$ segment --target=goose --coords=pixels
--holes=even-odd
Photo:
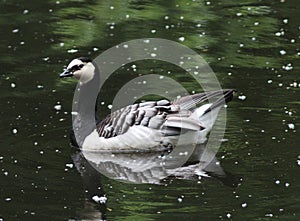
[[[61,78],[73,77],[79,81],[80,86],[79,105],[84,106],[86,116],[77,117],[77,124],[73,119],[73,132],[71,138],[71,143],[82,150],[95,152],[102,151],[152,151],[171,150],[176,147],[177,142],[186,135],[182,142],[188,144],[194,144],[205,143],[207,136],[214,124],[219,110],[227,102],[231,101],[235,90],[230,89],[199,93],[182,97],[176,100],[172,101],[165,99],[132,104],[117,110],[110,114],[102,120],[98,120],[97,113],[97,107],[95,110],[95,103],[89,101],[98,99],[98,89],[95,96],[91,90],[100,82],[99,70],[96,63],[90,59],[85,57],[80,57],[71,61],[63,72],[58,76]],[[80,132],[76,137],[74,134],[74,122],[78,125]],[[187,134],[192,134],[192,136],[186,136]],[[91,120],[91,115],[94,115]],[[214,100],[214,102],[209,101]]]

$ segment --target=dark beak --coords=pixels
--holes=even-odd
[[[60,78],[73,77],[73,74],[70,70],[66,69],[65,68],[64,72],[59,75]]]

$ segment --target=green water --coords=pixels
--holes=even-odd
[[[101,216],[109,220],[282,220],[300,220],[300,141],[298,129],[300,125],[299,115],[300,69],[300,2],[295,0],[191,1],[79,1],[16,1],[1,0],[0,15],[0,120],[0,220],[100,220]],[[200,180],[170,178],[161,185],[147,184],[130,184],[116,181],[94,172],[84,160],[79,162],[87,168],[87,174],[78,171],[72,159],[77,157],[69,144],[69,131],[71,124],[72,99],[76,81],[58,79],[58,74],[73,57],[86,56],[93,58],[114,45],[137,38],[163,38],[179,42],[193,49],[207,60],[217,76],[223,88],[235,88],[238,92],[233,101],[228,104],[225,140],[217,155],[224,170],[240,182],[237,188],[214,177]],[[190,91],[200,91],[197,85],[181,70],[174,66],[161,63],[144,63],[140,60],[136,73],[129,68],[119,69],[110,80],[106,82],[101,92],[101,118],[110,112],[106,105],[111,103],[114,95],[125,82],[139,74],[153,73],[164,74],[171,70],[173,76]],[[98,193],[107,196],[106,205],[97,205],[84,190],[102,186]],[[55,105],[62,105],[61,111],[54,110]]]

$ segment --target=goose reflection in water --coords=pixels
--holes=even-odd
[[[77,152],[73,161],[84,179],[86,178],[85,171],[87,171],[87,176],[93,169],[93,174],[104,175],[109,178],[123,182],[139,184],[162,184],[171,178],[179,179],[198,180],[207,177],[207,178],[211,177],[216,178],[226,185],[234,187],[236,186],[236,180],[232,180],[233,176],[225,172],[222,168],[219,161],[214,156],[211,160],[208,156],[209,162],[205,162],[201,157],[206,150],[205,154],[211,156],[215,154],[213,151],[206,149],[204,144],[197,146],[192,153],[188,153],[185,147],[176,146],[176,151],[152,152],[137,152],[133,153],[111,152]],[[84,172],[80,166],[83,160],[90,164],[89,171],[86,170],[86,166]]]
[[[102,175],[112,179],[127,183],[142,184],[155,184],[159,185],[168,183],[175,179],[195,180],[204,179],[214,179],[229,187],[233,188],[238,186],[239,178],[236,176],[226,172],[222,168],[219,162],[215,157],[209,162],[199,161],[201,160],[205,150],[207,155],[215,155],[211,152],[203,144],[197,146],[191,154],[182,151],[187,149],[184,146],[175,148],[179,151],[174,152],[169,151],[161,152],[142,152],[130,153],[94,152],[76,151],[72,156],[73,161],[83,180],[84,187],[86,196],[88,200],[85,205],[84,211],[81,211],[81,216],[85,216],[94,217],[96,221],[101,216],[101,220],[105,220],[108,208],[106,206],[106,195],[101,182]],[[178,162],[180,162],[188,156],[189,158],[183,166],[178,166]]]

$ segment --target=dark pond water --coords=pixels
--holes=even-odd
[[[261,0],[223,1],[219,0],[205,1],[200,0],[190,1],[139,1],[83,1],[79,0],[67,1],[29,1],[1,0],[0,5],[1,42],[0,47],[0,120],[0,220],[99,220],[105,218],[109,220],[300,220],[300,138],[299,134],[300,120],[299,116],[300,68],[300,4],[298,0]],[[99,174],[77,153],[69,146],[69,131],[71,124],[72,99],[76,81],[72,80],[61,81],[57,76],[67,63],[75,57],[84,55],[93,58],[112,46],[137,38],[163,38],[179,42],[193,49],[207,60],[217,76],[223,88],[236,88],[238,93],[227,109],[227,125],[225,139],[217,155],[223,169],[229,176],[225,179],[214,178],[190,179],[169,178],[160,185],[123,183]],[[101,118],[109,113],[108,105],[112,102],[114,95],[125,82],[140,74],[153,73],[164,74],[171,71],[175,78],[190,91],[202,91],[182,70],[168,64],[136,62],[137,70],[133,71],[131,66],[118,70],[104,86],[101,92]],[[94,193],[107,198],[106,204],[97,204],[90,199]]]

